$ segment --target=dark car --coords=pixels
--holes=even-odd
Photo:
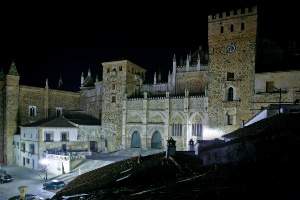
[[[43,187],[44,189],[48,188],[55,189],[61,188],[65,186],[65,183],[63,181],[59,180],[51,180],[51,181],[43,183]]]
[[[0,181],[1,183],[5,183],[12,182],[13,181],[13,177],[12,176],[8,174],[3,174],[5,175],[0,175]]]

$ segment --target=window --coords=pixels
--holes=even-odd
[[[270,82],[266,82],[266,92],[272,92],[274,89],[274,81],[268,81]]]
[[[202,137],[202,130],[203,132],[202,128],[202,124],[192,124],[192,136],[197,136]]]
[[[26,148],[25,150],[25,143],[21,143],[21,151],[25,152]]]
[[[110,71],[109,67],[108,69],[107,67],[107,73],[111,72]]]
[[[233,81],[234,79],[234,73],[232,72],[227,72],[227,80],[229,81]]]
[[[119,71],[122,71],[122,66],[119,66]]]
[[[182,136],[182,124],[175,124],[175,122],[172,126],[172,136]]]
[[[245,28],[245,24],[243,23],[241,23],[241,30],[244,30]]]
[[[233,115],[227,115],[227,125],[233,125]]]
[[[112,90],[115,90],[116,88],[116,86],[114,82],[112,85]]]
[[[230,31],[233,32],[234,30],[234,26],[232,24],[230,27]]]
[[[29,164],[30,164],[30,159],[28,158],[26,158],[26,163]]]
[[[116,96],[112,96],[112,101],[110,102],[115,103],[116,103]]]
[[[52,136],[51,138],[52,134],[50,133],[45,133],[45,142],[51,142],[52,140]]]
[[[34,144],[30,144],[29,151],[29,153],[34,154]]]
[[[36,106],[29,106],[29,116],[36,116]]]
[[[224,33],[224,28],[225,27],[221,26],[220,33]]]
[[[228,90],[228,101],[233,101],[233,89],[231,86]]]
[[[63,132],[62,134],[61,132],[61,141],[68,141],[68,133],[67,132]]]
[[[58,108],[57,106],[56,111],[56,115],[57,117],[62,116],[62,108]]]

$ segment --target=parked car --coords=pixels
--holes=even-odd
[[[48,188],[55,189],[55,190],[59,188],[61,188],[65,186],[65,183],[63,181],[59,180],[53,180],[43,183],[43,187],[44,189]]]
[[[4,174],[0,175],[0,181],[1,183],[5,183],[12,182],[13,181],[13,177],[11,175],[7,174]]]

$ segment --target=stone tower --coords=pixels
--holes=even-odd
[[[4,114],[5,112],[4,125],[4,138],[5,136],[4,143],[4,163],[8,163],[6,164],[11,165],[14,163],[13,150],[14,152],[13,141],[13,135],[17,132],[18,124],[18,120],[19,98],[19,83],[20,77],[18,73],[14,62],[13,61],[10,67],[9,72],[6,76],[6,90],[5,107]]]
[[[102,131],[105,135],[108,142],[107,151],[113,151],[120,150],[122,141],[122,119],[123,121],[122,112],[127,112],[122,109],[122,100],[128,96],[138,96],[140,92],[140,87],[145,79],[145,74],[146,70],[131,62],[127,60],[121,60],[117,61],[107,62],[102,63],[103,67],[103,86],[102,109]]]
[[[5,99],[5,78],[4,74],[3,69],[1,69],[0,74],[0,163],[3,163],[4,161],[4,109],[5,103],[4,105]]]
[[[218,130],[224,133],[228,133],[241,127],[243,120],[248,121],[251,117],[251,111],[253,99],[253,95],[255,80],[255,60],[256,52],[257,30],[257,19],[258,15],[256,6],[249,7],[225,12],[208,16],[208,35],[209,57],[209,78],[207,94],[209,98],[209,124],[214,130]]]

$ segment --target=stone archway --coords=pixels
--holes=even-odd
[[[151,148],[157,149],[161,149],[162,147],[162,139],[161,135],[159,131],[155,131],[152,136],[151,143]]]
[[[141,146],[141,140],[140,135],[138,131],[134,131],[132,135],[131,146],[131,148],[140,148]]]

